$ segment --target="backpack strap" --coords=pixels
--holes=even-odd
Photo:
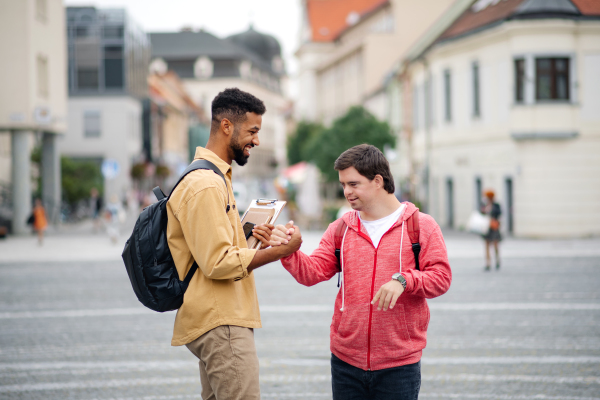
[[[338,223],[334,234],[335,254],[338,264],[337,263],[338,273],[338,282],[337,286],[340,287],[340,283],[341,261],[340,262],[341,254],[341,249],[343,238],[344,232],[347,226],[343,219],[340,219]]]
[[[225,178],[223,174],[217,166],[208,160],[200,159],[201,160],[196,160],[190,164],[182,174],[177,182],[173,187],[168,197],[170,198],[175,189],[182,180],[190,173],[196,170],[202,169],[211,170],[221,177],[227,189],[227,184]],[[166,197],[160,188],[158,186],[153,189],[153,191],[158,200],[160,200]],[[229,212],[230,208],[229,199],[229,193],[226,189],[227,195],[227,203],[226,212]]]
[[[419,208],[406,220],[408,230],[408,234],[411,242],[412,249],[415,259],[415,266],[416,270],[420,270],[419,261],[419,256],[421,249],[419,238],[420,238],[419,215]]]

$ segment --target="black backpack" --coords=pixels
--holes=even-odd
[[[183,281],[180,280],[168,245],[166,233],[167,229],[167,202],[170,197],[166,197],[160,188],[156,187],[153,191],[159,201],[144,209],[138,218],[131,236],[126,242],[122,257],[134,291],[139,301],[145,306],[155,311],[162,312],[176,310],[182,305],[184,294],[198,266],[195,261]],[[189,165],[173,188],[171,194],[186,175],[195,170],[202,169],[212,170],[223,179],[227,188],[225,179],[221,171],[212,163],[206,160],[196,160]],[[229,197],[228,199],[227,212],[229,211]]]

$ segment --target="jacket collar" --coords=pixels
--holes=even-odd
[[[194,160],[204,159],[211,162],[216,165],[223,174],[223,175],[227,175],[231,170],[231,165],[230,165],[219,157],[215,153],[208,149],[198,146],[195,153]]]
[[[351,211],[344,214],[342,218],[347,225],[348,226],[358,232],[359,232],[360,218],[359,220],[358,211]],[[393,226],[394,228],[402,223],[402,222],[407,220],[410,216],[416,212],[418,212],[418,208],[412,203],[408,202],[402,202],[406,207],[404,211],[401,215],[398,220]]]

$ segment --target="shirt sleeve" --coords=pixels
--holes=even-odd
[[[407,294],[422,296],[426,298],[435,298],[447,292],[450,286],[452,278],[452,274],[448,259],[446,247],[443,238],[441,230],[436,222],[431,218],[428,219],[422,218],[421,231],[426,225],[430,225],[431,232],[421,244],[422,249],[419,258],[420,266],[420,270],[412,269],[401,272],[407,281],[407,285],[405,290]]]
[[[227,202],[220,190],[215,186],[209,186],[194,194],[183,203],[175,216],[180,222],[185,240],[199,268],[207,278],[217,280],[242,279],[248,276],[247,268],[254,257],[257,250],[244,248],[234,245],[234,231],[226,210]],[[228,212],[238,212],[234,209]]]
[[[334,224],[331,224],[321,239],[319,246],[310,256],[300,251],[298,251],[287,257],[280,259],[284,267],[300,284],[307,286],[312,286],[320,282],[331,279],[338,271],[338,262],[335,254],[334,231]]]

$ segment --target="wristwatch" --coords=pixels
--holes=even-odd
[[[392,279],[395,280],[396,280],[401,283],[404,289],[406,289],[407,283],[406,279],[405,279],[401,273],[396,273],[392,275]]]

